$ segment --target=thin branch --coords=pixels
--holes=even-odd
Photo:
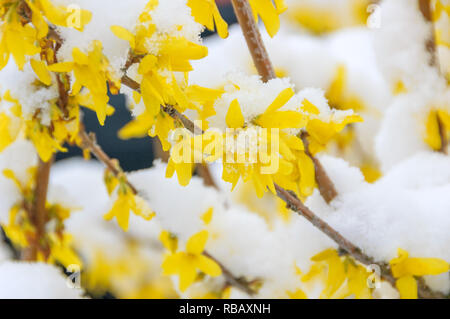
[[[425,44],[426,48],[430,55],[430,59],[429,62],[430,66],[435,66],[440,73],[440,69],[436,44],[432,11],[431,4],[431,0],[418,0],[418,5],[421,12],[424,18],[430,25],[429,36]]]
[[[256,292],[250,287],[251,283],[246,281],[245,278],[237,278],[233,276],[232,272],[216,259],[211,255],[207,252],[202,253],[207,257],[213,260],[219,265],[222,270],[222,274],[223,274],[228,284],[237,288],[243,291],[249,295],[254,295]]]
[[[257,25],[256,25],[250,5],[247,0],[232,0],[232,3],[236,16],[241,27],[256,68],[263,81],[266,82],[276,77],[276,74],[268,54]]]
[[[396,279],[393,277],[389,267],[386,263],[375,262],[372,258],[363,253],[361,249],[348,240],[305,206],[293,193],[277,185],[275,185],[278,197],[285,201],[287,205],[290,209],[304,217],[318,229],[338,244],[338,246],[352,256],[356,260],[365,265],[377,264],[381,269],[381,277],[390,283],[395,287],[395,283]],[[440,298],[444,297],[442,294],[434,292],[423,284],[424,285],[419,284],[418,294],[420,298]],[[131,83],[129,87],[139,92],[139,83],[133,80],[128,78],[123,84],[127,85]],[[184,121],[182,122],[188,122],[189,125],[184,127],[195,134],[197,131],[193,129],[195,127],[193,122],[183,115]],[[168,114],[175,119],[179,119],[179,113],[172,112]],[[163,111],[167,109],[167,106],[161,106]],[[172,105],[169,109],[174,109]]]
[[[310,153],[309,148],[309,144],[306,133],[301,134],[301,138],[305,146],[305,151],[307,155],[311,158],[314,163],[315,171],[315,176],[319,190],[322,196],[327,203],[330,203],[338,194],[335,188],[333,183],[330,178],[327,174],[323,166],[319,160]]]
[[[371,257],[363,253],[362,250],[344,237],[323,220],[315,214],[298,199],[296,195],[284,189],[277,185],[275,186],[278,196],[287,203],[288,208],[297,213],[305,218],[318,229],[325,234],[331,239],[338,244],[340,250],[342,250],[350,255],[359,262],[367,266],[372,265],[378,265],[381,271],[380,276],[394,287],[396,281],[391,272],[389,265],[383,262],[377,262]],[[447,298],[444,294],[432,291],[426,284],[422,278],[418,278],[418,297],[425,299],[438,299]]]
[[[191,121],[184,115],[177,111],[176,108],[171,105],[164,105],[166,106],[161,106],[161,110],[166,113],[174,119],[180,121],[184,127],[194,134],[202,134],[203,130],[195,126],[195,124]],[[213,178],[208,165],[206,164],[198,164],[197,167],[197,171],[204,181],[204,185],[215,187],[213,188],[219,189]],[[140,93],[140,84],[126,75],[121,78],[123,84],[136,91]]]
[[[22,259],[32,261],[36,260],[38,252],[42,249],[42,241],[45,235],[45,227],[48,220],[48,216],[46,208],[46,203],[49,183],[50,171],[53,161],[53,157],[47,162],[43,162],[40,158],[38,164],[35,185],[33,202],[30,211],[30,218],[32,223],[35,228],[35,233],[29,247],[23,253]]]
[[[79,133],[79,135],[82,141],[82,147],[90,150],[99,161],[105,164],[106,167],[118,178],[126,177],[119,165],[112,159],[108,156],[98,144],[94,133],[89,134],[82,128]],[[126,183],[135,195],[139,193],[137,190],[126,178]]]
[[[263,81],[266,82],[272,79],[276,78],[275,70],[272,64],[263,41],[258,27],[254,19],[251,7],[248,0],[232,0],[232,4],[236,15],[254,62],[256,68]],[[329,203],[338,195],[336,188],[318,159],[308,152],[308,154],[313,161],[315,166],[316,176],[316,180],[320,192],[325,201]]]
[[[212,187],[216,189],[217,190],[219,190],[219,188],[215,181],[213,176],[208,165],[204,163],[202,163],[196,165],[196,169],[198,174],[203,180],[204,185]]]
[[[123,170],[105,153],[97,143],[95,139],[95,135],[87,133],[84,129],[81,129],[79,134],[82,140],[82,146],[90,150],[96,157],[100,161],[111,170],[116,177],[117,177],[123,174]],[[235,278],[229,270],[225,268],[222,264],[215,259],[211,257],[210,253],[204,252],[205,255],[213,259],[220,266],[225,277],[228,283],[243,291],[247,293],[252,292],[249,294],[253,293],[250,287],[246,286],[245,282],[239,278]],[[134,194],[137,194],[137,188],[126,179],[127,185],[133,190]]]

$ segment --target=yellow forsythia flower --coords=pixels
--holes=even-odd
[[[78,265],[79,267],[83,267],[83,263],[72,247],[72,236],[66,233],[61,236],[54,234],[50,234],[50,255],[47,262],[52,263],[58,262],[62,264],[66,268],[71,265]]]
[[[26,57],[34,55],[41,52],[38,41],[48,35],[49,27],[46,20],[55,25],[66,27],[72,27],[82,32],[85,25],[90,22],[92,15],[89,11],[81,9],[72,9],[62,6],[54,6],[50,0],[27,0],[25,1],[2,1],[0,5],[2,25],[1,28],[0,53],[0,69],[4,68],[9,60],[9,56],[12,55],[19,69],[22,70],[26,62]],[[31,17],[28,17],[23,14],[26,6],[31,12]],[[33,69],[37,68],[35,63]]]
[[[186,244],[186,252],[178,252],[166,255],[162,264],[163,272],[166,275],[179,275],[179,287],[181,291],[185,291],[195,280],[199,271],[200,271],[210,276],[215,277],[220,276],[222,273],[220,266],[212,259],[203,255],[203,252],[209,235],[207,231],[203,230],[191,237]]]
[[[331,106],[337,109],[343,110],[352,109],[355,111],[360,111],[365,108],[364,103],[361,98],[354,93],[349,91],[348,86],[348,74],[346,66],[342,64],[337,67],[335,75],[327,91],[326,96],[328,99]]]
[[[258,21],[258,15],[263,22],[268,33],[272,37],[274,37],[278,31],[280,27],[280,22],[279,15],[285,11],[286,11],[287,7],[284,2],[284,0],[249,0],[249,1],[255,20]]]
[[[413,276],[436,275],[450,271],[449,270],[449,263],[439,258],[423,258],[409,257],[408,252],[400,248],[398,250],[398,256],[390,261],[390,265],[393,276],[397,279],[396,285],[402,299],[417,299],[417,283],[415,277]]]
[[[123,184],[118,187],[118,197],[110,211],[104,215],[104,220],[110,220],[115,217],[119,226],[125,231],[128,231],[129,223],[130,211],[146,220],[151,220],[155,215],[148,206],[144,199],[134,194],[128,185]]]
[[[75,79],[72,89],[71,95],[74,96],[78,95],[83,87],[89,89],[89,95],[77,100],[82,105],[94,110],[97,114],[98,119],[100,124],[103,126],[109,109],[108,103],[109,99],[108,94],[108,83],[112,92],[117,92],[120,87],[120,80],[115,77],[110,71],[109,62],[102,52],[102,45],[100,41],[93,41],[92,49],[86,54],[82,52],[79,48],[74,48],[72,52],[73,62],[63,62],[50,65],[48,69],[54,72],[73,72]]]
[[[164,247],[171,253],[175,253],[177,251],[178,247],[178,241],[177,237],[173,234],[165,230],[164,229],[161,233],[159,238]]]
[[[187,4],[191,9],[191,13],[195,20],[197,22],[205,26],[208,30],[214,31],[214,25],[220,37],[225,38],[228,36],[228,28],[227,24],[221,15],[214,0],[188,0]]]
[[[210,224],[211,221],[213,216],[214,209],[215,208],[211,207],[201,216],[201,218],[206,225]]]
[[[302,276],[302,282],[308,282],[314,279],[318,279],[324,283],[325,287],[321,294],[321,298],[337,298],[339,299],[353,296],[358,299],[368,299],[372,298],[370,289],[367,284],[370,273],[361,265],[357,264],[354,260],[347,256],[341,257],[335,249],[328,249],[310,258],[314,263],[308,273]]]

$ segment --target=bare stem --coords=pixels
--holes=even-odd
[[[204,185],[208,186],[213,187],[217,190],[219,190],[219,188],[217,184],[216,184],[213,176],[208,165],[203,163],[199,164],[198,163],[196,167],[198,175],[203,179],[203,181]]]
[[[240,289],[249,295],[254,295],[255,291],[250,287],[251,283],[246,281],[245,278],[236,278],[229,269],[228,269],[221,263],[210,254],[209,253],[205,251],[203,254],[207,257],[215,261],[220,267],[225,278],[227,283],[230,285]]]
[[[97,159],[105,165],[116,177],[120,177],[124,176],[123,172],[119,165],[112,159],[108,156],[98,144],[96,140],[95,134],[92,133],[88,134],[83,127],[80,131],[79,135],[82,141],[82,147],[83,147],[91,151]],[[126,183],[130,188],[134,194],[138,193],[136,188],[126,179]]]
[[[264,44],[257,25],[256,25],[250,5],[247,0],[232,0],[232,3],[236,16],[241,27],[256,68],[258,71],[264,82],[266,82],[276,77],[276,74]]]

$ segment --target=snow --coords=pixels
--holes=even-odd
[[[50,120],[50,109],[51,101],[56,99],[58,96],[58,92],[56,86],[50,86],[48,87],[36,85],[37,77],[29,64],[26,64],[23,71],[18,70],[16,65],[13,59],[11,59],[5,68],[0,71],[0,96],[4,97],[5,92],[10,91],[12,98],[17,99],[22,108],[22,111],[25,119],[31,119],[35,114],[37,110],[41,110],[41,119],[43,124],[49,124]],[[7,110],[12,106],[10,102],[3,100],[0,103],[0,110]]]
[[[82,297],[83,293],[82,289],[70,288],[68,284],[70,282],[62,273],[59,269],[54,266],[38,263],[5,262],[0,264],[0,298],[5,299],[78,299]]]
[[[19,139],[3,151],[0,155],[0,192],[2,195],[2,199],[0,202],[0,223],[6,223],[8,220],[9,212],[12,206],[19,202],[21,199],[21,195],[18,188],[12,180],[5,177],[2,172],[6,169],[12,170],[21,183],[25,184],[29,178],[28,169],[36,165],[37,161],[36,153],[31,143],[25,140]]]
[[[78,5],[80,8],[88,10],[92,13],[92,20],[85,28],[85,32],[80,32],[76,30],[67,28],[58,28],[58,29],[65,41],[59,52],[60,59],[68,62],[72,60],[72,49],[76,47],[88,52],[93,40],[100,40],[103,45],[103,52],[108,59],[113,69],[117,74],[121,73],[120,69],[126,61],[129,48],[129,43],[116,37],[110,30],[110,26],[117,25],[123,27],[133,32],[138,23],[139,16],[144,12],[145,7],[149,1],[145,0],[113,1],[107,0],[58,0],[55,2],[65,5]],[[186,0],[171,0],[169,1],[159,1],[157,7],[153,10],[149,12],[153,22],[157,27],[157,32],[156,37],[166,34],[176,37],[180,36],[194,42],[200,42],[199,35],[202,31],[203,27],[195,22],[193,18],[190,14],[190,9],[186,5]],[[154,49],[153,38],[149,40],[149,49]],[[167,20],[167,16],[172,17]]]

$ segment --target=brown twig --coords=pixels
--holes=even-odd
[[[333,183],[330,178],[327,174],[324,167],[319,160],[310,153],[309,148],[309,144],[306,133],[303,133],[301,136],[303,142],[305,146],[305,151],[307,155],[311,158],[314,163],[315,171],[315,176],[319,190],[322,196],[327,203],[329,203],[338,195]]]
[[[48,189],[49,183],[50,171],[55,157],[53,156],[46,163],[39,158],[36,176],[33,200],[31,206],[27,208],[30,220],[35,228],[35,233],[29,247],[22,252],[22,259],[33,261],[37,259],[37,255],[39,251],[43,251],[43,240],[45,236],[45,228],[48,218],[46,207]],[[55,60],[57,52],[63,41],[51,26],[46,37],[45,45],[54,50]],[[32,10],[24,0],[18,5],[18,12],[24,24],[30,23],[32,19]],[[59,96],[58,105],[64,113],[67,103],[68,95],[58,77],[58,82]],[[53,63],[48,56],[41,55],[49,64]]]
[[[268,54],[257,25],[256,25],[250,5],[247,0],[232,0],[232,3],[236,16],[241,27],[254,63],[259,75],[261,76],[263,81],[266,82],[277,77],[273,66]]]
[[[219,190],[219,188],[217,184],[216,184],[209,167],[207,164],[201,163],[203,164],[198,164],[196,165],[196,169],[198,174],[203,180],[204,185],[212,187],[218,190]]]
[[[247,44],[257,70],[263,81],[266,82],[272,79],[276,78],[275,70],[272,64],[263,41],[259,30],[254,19],[251,7],[250,6],[248,0],[232,0],[233,7]],[[338,194],[334,185],[321,164],[320,161],[308,152],[308,154],[315,164],[316,180],[320,193],[327,203],[330,203]]]
[[[47,194],[48,190],[50,171],[53,161],[53,156],[49,161],[45,162],[39,159],[36,176],[33,201],[30,211],[30,218],[31,222],[35,228],[35,233],[29,247],[23,253],[22,259],[32,261],[37,259],[38,250],[39,252],[42,247],[42,240],[45,235],[45,228],[48,218],[46,207]]]
[[[215,258],[212,255],[205,251],[203,254],[207,257],[213,260],[218,264],[221,269],[224,276],[228,284],[237,288],[243,291],[249,295],[254,295],[256,292],[250,287],[251,283],[246,281],[245,278],[236,278],[228,268],[227,268]]]
[[[434,66],[440,71],[439,61],[438,59],[436,45],[436,41],[435,36],[433,19],[431,5],[431,0],[418,0],[418,5],[421,12],[424,18],[430,25],[429,36],[425,44],[426,48],[430,55],[430,59],[429,62],[430,66]]]
[[[79,133],[82,143],[82,147],[87,149],[94,154],[94,156],[108,168],[117,178],[121,178],[125,177],[123,171],[117,163],[106,154],[103,150],[98,144],[94,133],[87,133],[82,127]],[[137,189],[126,179],[126,183],[134,194],[138,194]]]

